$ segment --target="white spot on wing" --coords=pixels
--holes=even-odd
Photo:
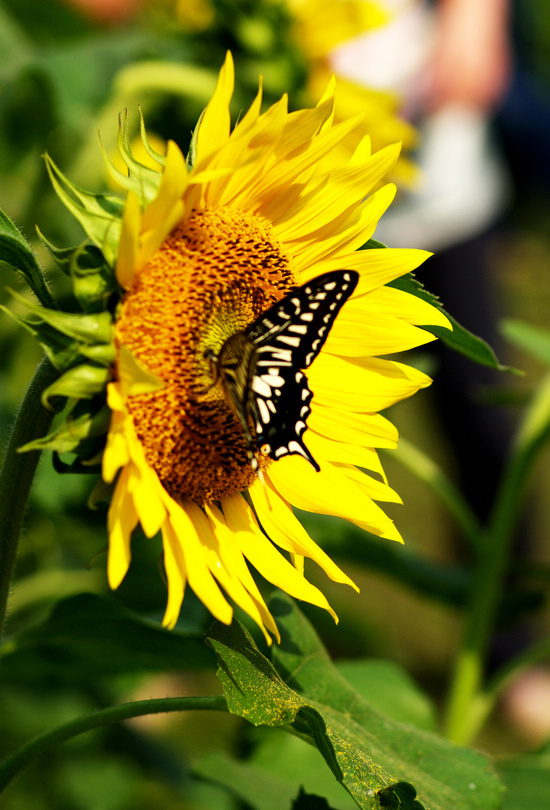
[[[280,335],[277,339],[278,341],[297,348],[300,344],[300,338],[286,335]]]
[[[264,374],[259,377],[265,383],[272,388],[279,386],[284,385],[284,378],[277,374],[275,369],[270,368],[268,374]]]
[[[257,394],[264,397],[271,397],[271,387],[265,382],[265,378],[254,376],[252,384],[252,390]]]
[[[263,399],[258,399],[257,402],[258,409],[263,423],[265,425],[269,424],[271,419],[271,415],[267,406]]]

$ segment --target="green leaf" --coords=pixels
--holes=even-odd
[[[502,371],[518,373],[514,368],[500,364],[493,350],[486,342],[463,327],[444,309],[437,297],[426,290],[413,274],[409,273],[388,283],[388,286],[402,290],[416,296],[429,303],[444,314],[449,320],[453,327],[452,331],[440,326],[431,326],[425,325],[421,327],[441,340],[451,349],[465,355],[474,362]]]
[[[503,802],[502,810],[547,810],[550,806],[550,743],[540,753],[528,754],[508,759],[504,759],[497,763],[497,770],[506,788]]]
[[[383,807],[406,807],[405,801],[416,810],[490,810],[500,805],[500,785],[488,769],[488,762],[474,751],[458,748],[436,735],[392,721],[380,714],[346,682],[333,665],[314,631],[288,597],[279,594],[270,605],[282,634],[282,644],[272,650],[273,665],[262,656],[247,632],[235,622],[229,628],[217,623],[210,632],[209,641],[218,655],[219,671],[230,711],[243,717],[255,725],[281,726],[288,725],[316,746],[335,775],[361,808],[376,810]],[[418,804],[410,804],[414,799],[414,790],[418,792]]]
[[[550,366],[550,331],[518,320],[511,319],[507,319],[502,322],[501,329],[504,336],[513,343],[530,354],[535,358]]]
[[[177,628],[169,631],[129,610],[112,598],[90,594],[80,594],[60,600],[44,622],[8,640],[2,649],[3,654],[0,658],[0,674],[2,678],[21,679],[28,682],[36,672],[36,678],[74,681],[75,677],[93,677],[143,671],[181,670],[212,668],[213,658],[198,632],[191,634]]]
[[[8,266],[16,272],[22,275],[42,305],[56,310],[56,304],[47,288],[43,277],[29,244],[14,224],[4,212],[0,210],[0,263]]]

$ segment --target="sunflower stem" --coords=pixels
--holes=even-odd
[[[0,764],[0,793],[31,762],[51,748],[88,731],[135,717],[152,714],[181,711],[200,710],[227,711],[225,696],[216,696],[151,699],[122,704],[95,712],[72,720],[37,736],[24,745]]]
[[[473,740],[486,716],[491,701],[483,690],[483,676],[487,650],[509,567],[511,544],[517,524],[527,481],[537,453],[550,435],[550,375],[548,375],[539,388],[519,430],[513,450],[499,487],[491,515],[475,565],[470,600],[463,637],[452,680],[446,720],[446,735],[458,744],[468,744]]]
[[[0,475],[0,643],[3,636],[9,593],[17,552],[19,537],[29,494],[40,456],[40,451],[33,451],[20,454],[17,449],[26,443],[47,433],[54,416],[66,400],[58,398],[50,411],[41,404],[41,393],[60,375],[46,357],[38,367],[34,377],[30,384],[13,426]]]

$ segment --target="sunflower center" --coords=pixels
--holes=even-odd
[[[252,215],[222,209],[198,211],[177,226],[139,275],[135,288],[124,296],[117,325],[117,341],[126,345],[142,364],[164,381],[164,387],[155,393],[129,397],[128,405],[148,461],[171,496],[189,497],[199,503],[222,499],[250,487],[254,477],[248,456],[244,434],[219,385],[213,379],[210,357],[215,356],[230,337],[245,328],[276,301],[281,299],[295,284],[288,260],[267,222]]]

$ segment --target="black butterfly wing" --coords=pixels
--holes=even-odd
[[[292,292],[260,316],[245,333],[256,347],[256,367],[251,382],[251,408],[258,446],[262,452],[276,460],[287,454],[299,454],[306,458],[318,472],[319,467],[304,443],[302,437],[307,428],[307,419],[311,411],[310,403],[312,394],[302,369],[307,369],[320,351],[342,306],[355,289],[359,276],[354,271],[334,271],[317,277]]]
[[[280,364],[288,364],[297,369],[306,369],[319,353],[342,306],[353,292],[360,276],[354,271],[334,271],[319,276],[290,293],[264,313],[246,330],[246,335],[256,344],[257,348],[272,352],[272,356],[266,355],[262,358],[265,367],[270,361]]]

